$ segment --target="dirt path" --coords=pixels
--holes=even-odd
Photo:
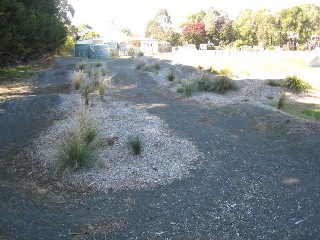
[[[199,168],[193,171],[191,177],[181,180],[177,180],[168,186],[159,186],[149,190],[109,192],[105,194],[56,193],[48,191],[44,185],[25,183],[21,179],[25,176],[8,172],[15,160],[14,166],[22,167],[23,159],[16,159],[18,150],[27,145],[54,120],[48,113],[59,104],[59,97],[56,93],[68,85],[64,74],[75,67],[77,62],[71,58],[60,58],[55,62],[54,69],[49,78],[42,76],[47,81],[35,81],[33,94],[25,97],[9,101],[1,105],[0,122],[1,175],[0,180],[0,239],[316,239],[320,236],[319,170],[320,142],[319,131],[306,124],[284,115],[247,104],[231,105],[208,109],[198,107],[180,100],[179,95],[164,93],[150,77],[149,73],[134,70],[134,59],[108,61],[110,71],[114,74],[114,85],[123,88],[121,98],[147,108],[149,112],[162,118],[180,135],[193,141],[204,154],[204,158],[199,161]],[[61,81],[53,81],[56,77],[62,75]],[[165,68],[168,63],[161,63]],[[61,89],[56,92],[51,89]]]

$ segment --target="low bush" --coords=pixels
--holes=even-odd
[[[102,76],[105,76],[108,72],[108,70],[103,68],[102,67],[101,72]]]
[[[97,157],[94,153],[94,152],[83,140],[79,135],[75,134],[71,134],[70,136],[64,138],[62,143],[61,148],[58,154],[58,168],[61,170],[67,171],[69,170],[73,171],[82,168],[91,166],[97,159]]]
[[[78,68],[80,68],[78,69],[82,71],[86,68],[86,64],[82,63],[83,64],[80,64]]]
[[[281,86],[281,82],[280,82],[276,80],[271,79],[267,81],[267,85],[276,87],[280,87]]]
[[[177,89],[177,93],[183,93],[185,89],[183,88],[185,87],[180,87],[178,88]]]
[[[136,69],[139,70],[144,70],[145,69],[147,65],[146,61],[143,60],[139,61],[136,65]]]
[[[127,145],[129,149],[134,155],[138,155],[142,153],[143,149],[143,143],[140,137],[138,136],[129,136],[127,141]]]
[[[140,51],[138,51],[137,56],[139,57],[144,56],[144,52]]]
[[[90,84],[87,84],[82,93],[82,97],[83,96],[85,101],[85,105],[87,105],[88,107],[90,99],[90,94],[95,91],[95,88],[93,84],[89,83]]]
[[[136,56],[137,54],[136,49],[134,48],[129,48],[128,51],[128,56],[130,56],[132,58]]]
[[[277,104],[277,108],[279,109],[283,109],[285,107],[286,101],[286,96],[284,93],[279,99]]]
[[[307,83],[301,79],[297,76],[295,75],[291,75],[293,76],[289,76],[284,79],[283,86],[284,88],[288,89],[297,93],[307,92],[311,89],[311,85]]]
[[[210,67],[205,70],[208,72],[214,74],[219,74],[219,71],[210,66]]]
[[[97,68],[102,66],[102,64],[100,63],[96,63],[95,66]]]
[[[168,73],[166,77],[168,81],[174,81],[174,80],[176,77],[174,71],[171,69]]]
[[[225,93],[231,90],[237,90],[238,87],[237,86],[234,81],[227,76],[222,76],[213,81],[212,91],[213,91],[224,94]]]
[[[190,97],[197,89],[197,88],[196,84],[192,81],[188,81],[186,82],[185,82],[182,84],[184,91],[183,91],[186,97]]]
[[[204,69],[202,65],[198,65],[197,67],[199,70],[203,70]]]

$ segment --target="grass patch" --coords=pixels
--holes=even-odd
[[[34,75],[36,71],[35,68],[29,65],[22,66],[22,65],[20,66],[10,67],[4,68],[0,68],[0,75],[1,77],[10,78],[29,78]]]
[[[318,121],[320,121],[320,109],[304,109],[306,110],[302,110],[302,113],[313,118],[314,119]]]
[[[78,69],[82,71],[86,68],[87,65],[83,63],[79,65]]]
[[[184,93],[185,90],[184,87],[180,87],[179,88],[178,87],[176,91],[178,92],[176,93]]]
[[[138,155],[142,153],[143,149],[143,143],[140,137],[138,136],[129,136],[127,142],[128,147],[131,152],[135,155]]]
[[[88,106],[89,106],[90,98],[90,94],[94,92],[95,91],[95,87],[94,85],[89,83],[90,84],[87,84],[82,93],[83,98],[84,96],[85,105]]]
[[[168,81],[174,81],[174,80],[176,77],[174,71],[171,69],[168,73],[166,77]]]
[[[95,66],[97,68],[102,66],[102,64],[100,63],[96,63]]]
[[[308,92],[312,88],[311,85],[301,79],[297,76],[295,75],[291,75],[293,76],[289,76],[284,79],[283,86],[285,88],[295,92],[298,93]]]

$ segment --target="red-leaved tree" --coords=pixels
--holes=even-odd
[[[182,33],[183,37],[183,39],[189,43],[195,44],[197,49],[199,49],[201,43],[205,43],[207,42],[206,37],[205,24],[201,22],[196,22],[198,23],[193,23],[187,24],[184,28]]]

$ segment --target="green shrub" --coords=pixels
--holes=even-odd
[[[193,77],[192,80],[196,84],[197,88],[201,91],[209,91],[213,90],[211,88],[212,84],[212,80],[209,74],[202,73]]]
[[[144,52],[140,51],[138,51],[137,56],[139,57],[144,56]]]
[[[185,82],[182,84],[184,89],[183,93],[184,92],[186,97],[190,97],[197,89],[197,88],[194,82],[192,81],[186,81],[188,82]]]
[[[184,87],[181,87],[177,88],[177,93],[183,93],[185,91]]]
[[[82,93],[82,97],[83,96],[85,101],[85,105],[87,105],[88,107],[90,99],[90,95],[93,91],[94,93],[95,87],[94,88],[93,84],[89,84],[91,83],[87,84]]]
[[[168,81],[174,81],[174,80],[176,77],[174,71],[171,69],[168,73],[166,77]]]
[[[95,66],[97,68],[103,65],[100,63],[96,63]]]
[[[295,75],[291,76],[286,77],[283,83],[283,87],[287,88],[288,89],[297,93],[300,93],[309,91],[311,89],[311,85],[305,82],[297,76]]]
[[[128,51],[128,56],[130,56],[132,58],[136,56],[137,55],[136,50],[135,48],[129,48]]]
[[[77,111],[76,115],[76,119],[77,123],[76,128],[74,131],[80,136],[85,143],[89,145],[89,144],[93,142],[97,135],[97,128],[94,122],[90,116],[89,110],[83,107],[82,107]]]
[[[208,72],[214,74],[219,74],[219,71],[210,66],[208,69],[205,70]]]
[[[79,70],[83,71],[86,67],[86,64],[83,63],[79,65]]]
[[[103,68],[102,67],[101,72],[102,76],[105,76],[108,72],[108,70]]]
[[[283,109],[285,107],[286,101],[286,96],[284,93],[280,98],[277,104],[277,108],[279,109]]]
[[[161,69],[160,64],[159,62],[153,62],[155,63],[151,64],[151,69],[152,67],[155,71],[159,71]]]
[[[213,91],[224,94],[225,93],[228,91],[232,90],[236,90],[237,88],[237,86],[234,81],[227,76],[222,76],[213,81],[212,91]]]
[[[95,155],[93,151],[83,140],[79,135],[75,134],[71,134],[71,135],[65,138],[64,138],[62,143],[61,148],[58,154],[58,165],[59,169],[64,170],[71,170],[71,171],[90,166],[97,160],[97,156]]]
[[[145,69],[147,65],[146,61],[142,60],[140,61],[136,64],[136,68],[137,70],[141,70]]]
[[[281,85],[281,83],[280,82],[276,80],[271,79],[267,81],[267,85],[276,87],[280,87]]]
[[[143,149],[143,143],[140,137],[138,136],[129,136],[127,142],[128,147],[130,151],[133,151],[131,152],[135,155],[138,155],[142,153]]]

